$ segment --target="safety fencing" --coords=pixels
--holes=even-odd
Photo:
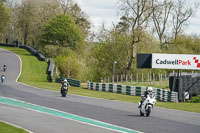
[[[46,59],[44,55],[42,54],[36,49],[30,46],[25,45],[11,44],[6,44],[0,43],[0,46],[13,47],[17,47],[25,49],[31,53],[31,54],[35,56],[41,61],[45,61]]]
[[[38,60],[43,61],[47,60],[46,59],[45,56],[38,51],[38,50],[30,46],[22,45],[21,45],[18,47],[25,49],[30,52],[30,53],[38,58]]]
[[[116,93],[129,95],[136,96],[142,96],[146,90],[146,87],[139,87],[124,85],[115,84],[103,83],[89,82],[88,80],[87,84],[87,88],[91,90],[101,91],[108,92],[112,92]],[[158,88],[154,88],[153,93],[154,93],[157,100],[168,102],[177,102],[178,100],[177,101],[178,96],[177,92],[173,92],[171,91]]]
[[[56,78],[55,82],[60,83],[65,79],[67,79],[68,83],[69,81],[70,86],[79,87],[81,86],[81,81],[79,80],[72,79],[68,78],[64,78],[63,77],[59,78]]]

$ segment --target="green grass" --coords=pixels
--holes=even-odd
[[[200,113],[200,103],[169,103],[161,102],[157,102],[156,106],[167,108],[172,109],[180,110],[192,112]]]
[[[22,129],[18,128],[15,127],[5,123],[1,122],[0,123],[0,132],[3,133],[28,133],[28,132]]]
[[[23,63],[23,67],[21,77],[20,75],[19,82],[20,82],[40,88],[56,91],[60,91],[60,84],[56,83],[50,83],[46,81],[47,75],[46,76],[47,63],[45,62],[40,61],[35,57],[30,55],[30,53],[23,49],[16,48],[0,47],[0,48],[4,48],[9,50],[17,54],[21,57]],[[136,96],[132,96],[107,92],[103,92],[95,91],[84,89],[82,89],[87,87],[86,83],[82,83],[80,87],[70,87],[69,92],[69,93],[74,94],[85,96],[100,98],[104,98],[105,99],[123,101],[125,102],[138,103],[140,99],[140,97]],[[157,102],[156,106],[168,108],[181,110],[200,113],[200,103],[179,103],[161,102]],[[146,84],[137,84],[137,86],[146,86]],[[165,84],[167,83],[162,83]]]

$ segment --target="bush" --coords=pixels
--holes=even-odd
[[[194,103],[200,103],[200,95],[199,95],[195,97],[193,97],[187,102]]]
[[[59,76],[64,77],[69,77],[79,79],[79,74],[81,69],[80,68],[80,64],[77,58],[72,56],[67,56],[59,55],[61,56],[57,56],[55,59],[56,65],[57,66],[60,73]]]

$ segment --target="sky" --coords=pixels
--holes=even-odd
[[[111,28],[114,22],[115,25],[118,21],[119,23],[119,16],[116,14],[119,12],[118,7],[118,0],[74,0],[77,1],[83,11],[88,15],[93,27],[92,27],[94,31],[98,31],[98,30],[102,25],[102,23],[104,23],[106,28]],[[185,33],[188,34],[193,34],[200,35],[200,12],[198,11],[195,16],[188,21],[188,25],[185,30]],[[189,0],[192,1],[200,1],[198,0]]]
[[[88,15],[90,20],[92,23],[92,25],[96,32],[102,25],[102,23],[104,23],[106,27],[106,28],[110,28],[113,24],[111,23],[115,23],[116,24],[119,20],[119,18],[117,14],[117,1],[119,0],[76,0],[80,6],[83,11]]]

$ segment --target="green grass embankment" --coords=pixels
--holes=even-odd
[[[45,89],[56,91],[60,91],[60,84],[56,83],[50,83],[46,81],[47,75],[46,76],[47,63],[45,62],[39,61],[36,57],[32,56],[29,52],[23,49],[15,48],[4,47],[0,47],[11,51],[17,54],[21,57],[23,66],[22,72],[20,77],[18,81],[23,83]],[[91,91],[93,90],[82,89],[84,88],[83,86],[87,86],[85,82],[84,84],[82,84],[82,87],[70,87],[69,89],[69,93],[74,94],[85,96],[100,98],[102,98],[112,100],[122,101],[126,102],[137,103],[140,99],[140,97],[136,96],[132,96],[119,94],[107,92]],[[157,102],[156,106],[168,108],[181,110],[200,113],[200,103],[179,103],[161,102]]]
[[[0,121],[0,132],[3,133],[28,133],[28,132],[20,128],[15,127],[8,124],[4,123]]]

